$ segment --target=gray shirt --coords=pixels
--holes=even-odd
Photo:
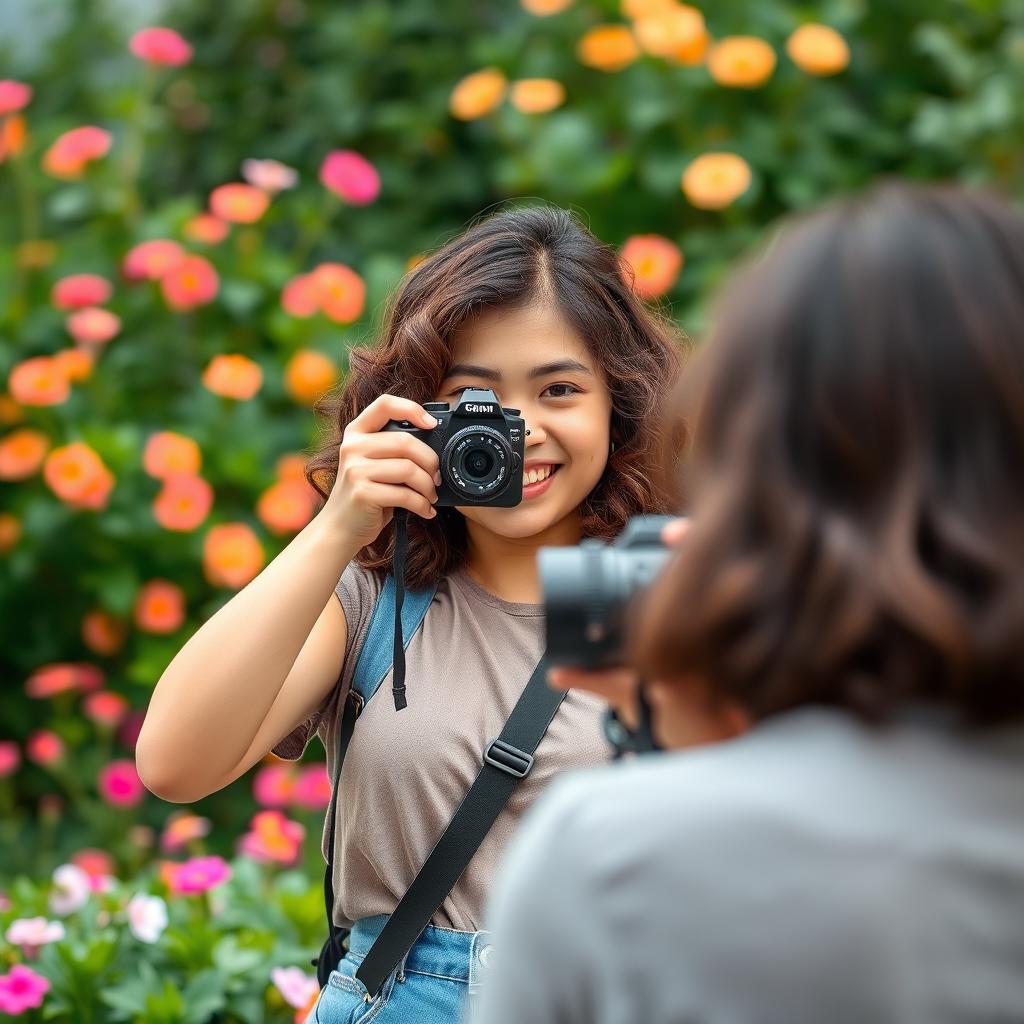
[[[765,722],[741,740],[675,754],[645,757],[627,766],[572,773],[534,808],[512,846],[487,914],[496,945],[478,1024],[654,1022],[701,1024],[937,1024],[1024,1021],[1024,729],[969,735],[929,712],[906,715],[898,724],[876,733],[840,713],[814,709]]]

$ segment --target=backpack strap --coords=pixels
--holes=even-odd
[[[395,615],[396,590],[394,577],[389,575],[377,600],[357,660],[349,693],[346,698],[339,733],[336,763],[332,779],[332,791],[328,814],[328,856],[324,880],[324,893],[328,930],[328,937],[318,958],[310,962],[317,967],[318,980],[322,989],[341,956],[341,944],[346,931],[334,925],[333,914],[334,903],[333,874],[337,799],[341,771],[357,718],[368,700],[376,693],[391,667],[394,653],[390,644],[391,624]],[[406,647],[420,627],[436,591],[436,586],[415,591],[406,591],[400,609],[402,633]]]

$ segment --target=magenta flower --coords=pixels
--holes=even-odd
[[[20,751],[16,743],[8,740],[0,741],[0,778],[8,777],[16,772],[20,765],[21,761],[21,756]]]
[[[381,190],[380,178],[376,168],[365,158],[352,150],[342,150],[329,153],[322,164],[320,171],[320,179],[324,186],[350,204],[360,206],[369,204],[375,201]]]
[[[231,879],[231,868],[220,856],[211,855],[192,858],[182,863],[164,862],[162,875],[172,893],[185,895],[203,893]]]
[[[101,770],[98,780],[98,786],[101,797],[112,806],[125,807],[135,806],[143,800],[146,791],[138,775],[134,762],[126,759],[111,761]]]
[[[321,763],[303,767],[293,787],[293,801],[295,805],[311,810],[321,810],[328,806],[331,796],[331,784],[325,764]]]
[[[29,85],[14,80],[6,79],[0,81],[0,116],[4,116],[18,111],[27,106],[32,97],[32,89]]]
[[[253,778],[253,794],[256,802],[266,807],[286,807],[291,801],[294,782],[294,770],[290,764],[270,764],[259,769]]]
[[[15,965],[7,975],[0,975],[0,1011],[13,1016],[20,1014],[29,1009],[35,1009],[42,1005],[43,999],[50,987],[50,981],[23,965]]]
[[[115,692],[105,690],[89,694],[83,703],[83,709],[86,717],[98,725],[108,728],[116,728],[123,720],[129,709],[129,704],[126,698]]]
[[[149,27],[136,32],[129,41],[129,48],[133,55],[150,64],[168,66],[181,66],[187,64],[191,59],[193,51],[191,45],[176,31],[163,27]]]

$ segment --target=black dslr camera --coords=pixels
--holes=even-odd
[[[653,580],[667,560],[670,550],[661,540],[661,530],[674,516],[638,516],[630,519],[621,535],[609,544],[596,539],[585,539],[578,547],[543,547],[537,553],[546,614],[547,658],[551,666],[562,665],[594,670],[618,666],[624,662],[624,628],[630,599]]]
[[[439,455],[441,480],[436,506],[465,506],[514,507],[521,503],[524,477],[525,424],[519,409],[502,408],[493,390],[469,388],[462,392],[453,410],[444,402],[426,402],[422,407],[439,422],[435,428],[419,428],[405,420],[388,422],[382,430],[411,433],[421,439]]]

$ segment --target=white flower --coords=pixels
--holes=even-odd
[[[168,925],[168,916],[166,903],[162,898],[143,894],[136,894],[129,902],[127,906],[128,923],[133,935],[142,942],[155,943]]]
[[[242,165],[242,173],[247,182],[254,186],[272,194],[284,190],[292,188],[297,184],[298,174],[296,170],[278,161],[270,159],[245,159]]]
[[[64,925],[59,922],[52,922],[43,917],[16,919],[10,924],[5,935],[6,940],[13,945],[24,947],[37,947],[61,940],[65,935]]]
[[[52,912],[61,916],[67,916],[77,910],[88,900],[92,887],[89,875],[77,865],[63,864],[54,871],[53,878],[55,888],[50,895],[50,908]]]
[[[271,970],[271,980],[288,1004],[297,1008],[306,1007],[313,995],[318,992],[320,987],[316,977],[309,975],[298,967],[278,967]]]

